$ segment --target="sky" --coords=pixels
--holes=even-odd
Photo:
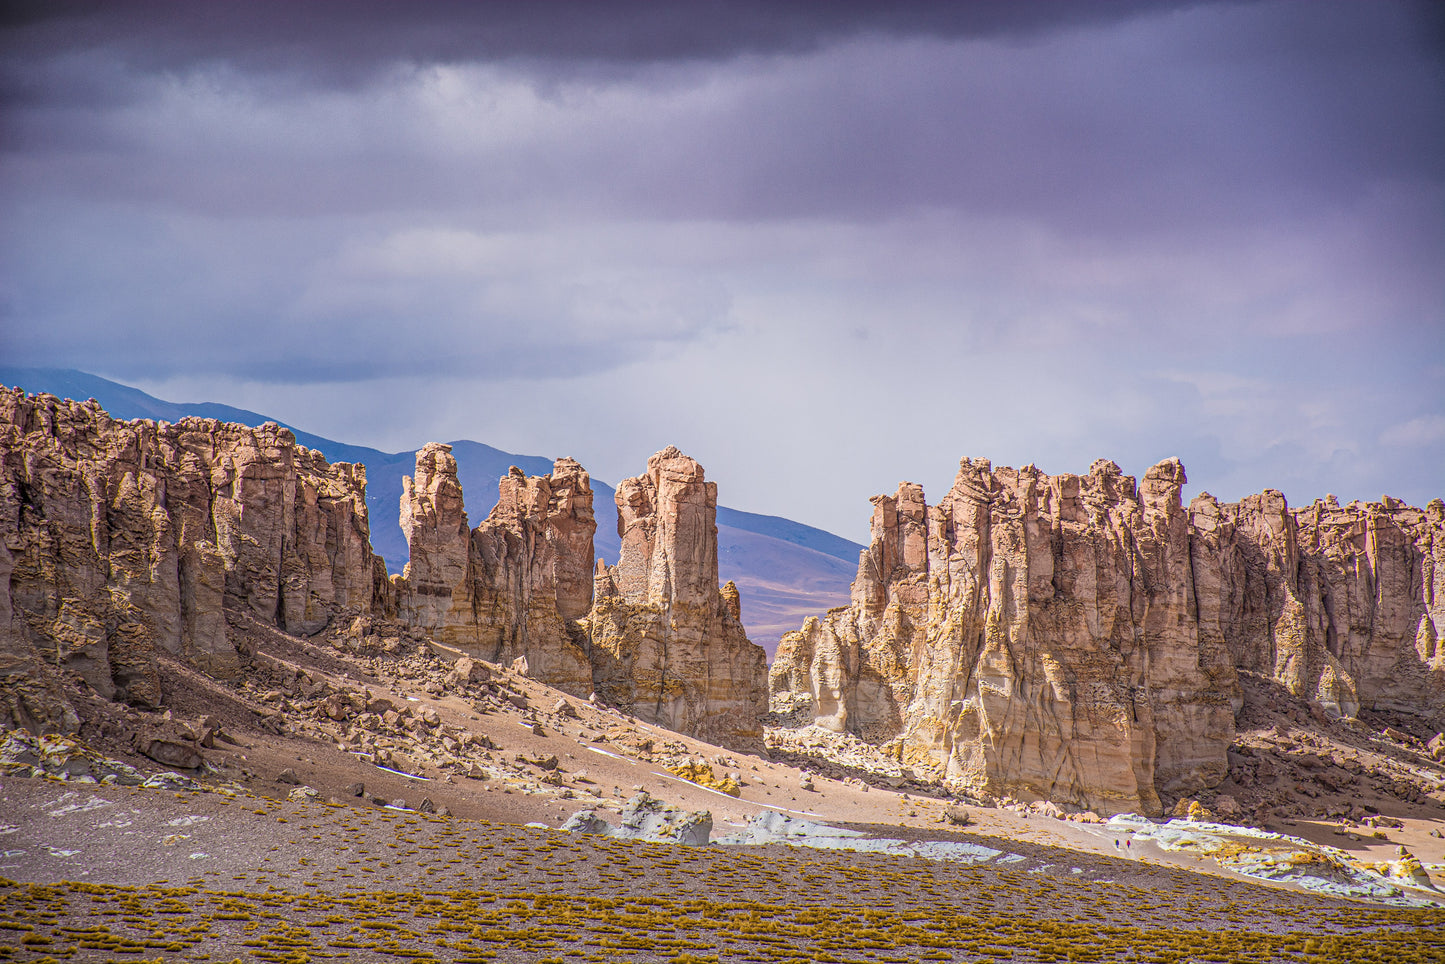
[[[798,4],[750,2],[578,3],[10,3],[0,41],[0,353],[10,364],[80,368],[176,401],[218,401],[266,413],[320,435],[394,451],[465,437],[518,453],[573,457],[610,482],[641,472],[648,455],[672,443],[704,464],[725,505],[794,519],[866,542],[870,495],[920,481],[932,503],[947,491],[961,456],[1080,474],[1102,456],[1136,475],[1171,455],[1186,463],[1190,488],[1230,500],[1273,486],[1290,498],[1445,498],[1445,18],[1440,5],[1385,2]]]

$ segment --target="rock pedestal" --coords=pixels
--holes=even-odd
[[[671,447],[650,457],[646,474],[622,481],[616,493],[622,549],[618,564],[610,569],[599,566],[595,576],[595,598],[587,624],[597,691],[602,698],[649,722],[715,742],[732,745],[755,743],[762,738],[760,718],[767,708],[766,657],[762,648],[750,643],[740,621],[740,600],[734,584],[718,588],[717,575],[716,489],[697,462]]]

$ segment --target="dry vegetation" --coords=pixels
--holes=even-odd
[[[1124,859],[1069,848],[1094,839],[1076,825],[1001,809],[973,810],[987,837],[949,832],[948,801],[865,768],[836,771],[814,759],[812,777],[778,759],[702,746],[580,701],[565,713],[553,709],[559,694],[502,670],[487,684],[456,684],[443,662],[405,644],[399,652],[356,653],[249,626],[254,657],[243,680],[229,685],[168,664],[167,695],[178,719],[206,716],[227,736],[203,747],[207,781],[230,785],[204,792],[82,784],[13,773],[0,778],[0,961],[456,961],[644,962],[1179,961],[1445,961],[1445,910],[1384,909],[1192,872],[1161,854]],[[516,825],[589,807],[616,808],[637,784],[688,807],[709,807],[724,827],[764,808],[819,810],[825,819],[871,821],[881,836],[972,839],[1012,856],[972,866],[870,854],[769,847],[693,849],[560,833]],[[1383,767],[1423,766],[1417,750],[1392,749],[1373,734],[1272,716],[1253,721],[1242,736],[1258,744],[1230,788],[1241,795],[1290,792],[1326,814],[1346,800],[1362,813],[1386,801],[1424,828],[1438,825],[1438,799],[1390,797]],[[164,722],[157,715],[120,711],[77,692],[89,743],[153,772],[157,765],[128,750],[130,733]],[[1438,838],[1392,826],[1390,842],[1371,838],[1361,820],[1340,815],[1339,837],[1321,823],[1323,838],[1361,849],[1408,840],[1435,859]],[[1360,761],[1356,780],[1329,798],[1304,795],[1312,763],[1304,748],[1325,760]],[[279,800],[298,788],[277,776],[285,768],[331,803]],[[452,815],[386,809],[383,804],[404,795],[413,807],[424,794]],[[375,697],[403,710],[389,716],[360,708]],[[1258,772],[1266,754],[1280,774],[1271,784]],[[367,761],[382,759],[412,775],[376,768]],[[364,796],[347,791],[364,778]]]
[[[1035,847],[1016,866],[961,866],[867,854],[827,853],[776,847],[742,850],[645,844],[396,811],[277,801],[247,794],[179,793],[105,787],[76,791],[104,795],[121,813],[154,814],[161,830],[172,814],[205,815],[184,847],[216,848],[183,880],[161,876],[184,862],[152,863],[142,846],[158,852],[149,826],[136,835],[134,860],[98,869],[99,880],[0,883],[0,960],[233,960],[287,962],[328,959],[486,961],[1028,961],[1433,961],[1445,958],[1445,911],[1383,910],[1229,882],[1186,871]],[[51,781],[9,781],[6,805],[22,806],[58,789]],[[148,874],[158,879],[139,885],[116,882]],[[81,832],[74,846],[91,846],[95,838]],[[46,876],[39,864],[28,868],[32,881]]]

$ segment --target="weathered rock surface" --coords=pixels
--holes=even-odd
[[[734,585],[718,586],[715,484],[706,483],[702,467],[672,447],[650,459],[648,474],[624,481],[617,491],[622,552],[617,567],[593,566],[593,496],[588,473],[572,459],[558,459],[550,475],[529,477],[515,468],[500,482],[498,503],[484,523],[469,531],[450,447],[433,443],[418,452],[416,474],[405,482],[401,521],[411,548],[411,563],[395,582],[399,616],[446,644],[491,662],[525,667],[525,674],[580,697],[597,693],[604,700],[676,731],[723,743],[758,742],[766,703],[765,651],[749,642],[740,622],[741,601]]]
[[[618,826],[612,827],[593,810],[578,811],[559,828],[565,832],[600,835],[621,839],[704,847],[709,844],[713,823],[711,813],[705,810],[697,811],[682,810],[641,792],[631,798],[621,812]]]
[[[433,442],[418,452],[415,475],[405,480],[400,520],[409,542],[412,559],[396,583],[399,617],[447,644],[496,664],[525,659],[530,676],[565,691],[585,697],[592,692],[592,675],[577,620],[590,610],[593,536],[592,492],[588,475],[574,459],[558,459],[551,475],[528,477],[515,467],[499,484],[499,500],[484,523],[469,530],[450,446]]]
[[[1445,721],[1445,503],[1435,499],[1423,511],[1391,499],[1340,506],[1332,496],[1299,509],[1290,509],[1280,491],[1268,490],[1233,504],[1223,504],[1203,492],[1190,505],[1194,566],[1199,595],[1201,632],[1226,644],[1237,667],[1280,680],[1292,694],[1313,701],[1333,716],[1352,716],[1364,709],[1404,712]]]
[[[762,739],[761,717],[767,706],[766,656],[762,648],[750,643],[739,619],[741,602],[733,584],[719,588],[717,563],[716,484],[706,482],[703,467],[671,446],[649,458],[647,473],[621,482],[616,491],[622,549],[617,566],[597,568],[592,612],[586,621],[597,693],[608,702],[665,728],[725,744],[752,743]]]
[[[1445,506],[1436,501],[1422,511],[1387,502],[1339,507],[1329,500],[1295,511],[1273,490],[1228,506],[1201,494],[1185,512],[1179,497],[1185,473],[1176,459],[1152,467],[1138,486],[1112,462],[1097,461],[1087,476],[1047,476],[1032,467],[993,470],[987,461],[964,460],[952,490],[931,509],[918,486],[904,483],[894,496],[876,496],[871,546],[861,556],[852,602],[784,637],[770,678],[774,709],[784,713],[808,706],[816,724],[878,743],[916,771],[969,791],[1050,799],[1107,812],[1159,812],[1161,796],[1175,799],[1223,780],[1240,697],[1235,667],[1272,676],[1331,712],[1349,714],[1364,706],[1441,716],[1445,709],[1445,647],[1441,640]]]
[[[26,661],[33,655],[78,674],[101,695],[156,706],[162,700],[154,658],[159,651],[174,654],[211,673],[227,675],[237,668],[237,653],[227,634],[223,605],[241,607],[295,635],[317,633],[342,608],[370,611],[382,566],[370,549],[364,467],[327,461],[297,444],[290,431],[270,423],[257,429],[190,417],[173,424],[112,419],[96,405],[0,389],[0,651],[7,664],[1,671],[16,723],[50,729],[42,694],[23,695],[36,678]]]

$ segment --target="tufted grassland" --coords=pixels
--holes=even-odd
[[[868,854],[767,848],[678,848],[411,813],[205,794],[137,795],[126,802],[166,804],[178,813],[208,808],[212,816],[185,846],[207,847],[212,859],[164,863],[172,846],[147,857],[147,833],[128,838],[134,851],[109,864],[93,860],[90,881],[49,879],[43,862],[23,867],[29,880],[0,880],[0,961],[85,960],[580,962],[1084,961],[1407,962],[1445,960],[1445,911],[1384,909],[1257,887],[1178,869],[1038,848],[1016,863],[964,866]],[[106,839],[90,836],[83,846],[104,847]]]

